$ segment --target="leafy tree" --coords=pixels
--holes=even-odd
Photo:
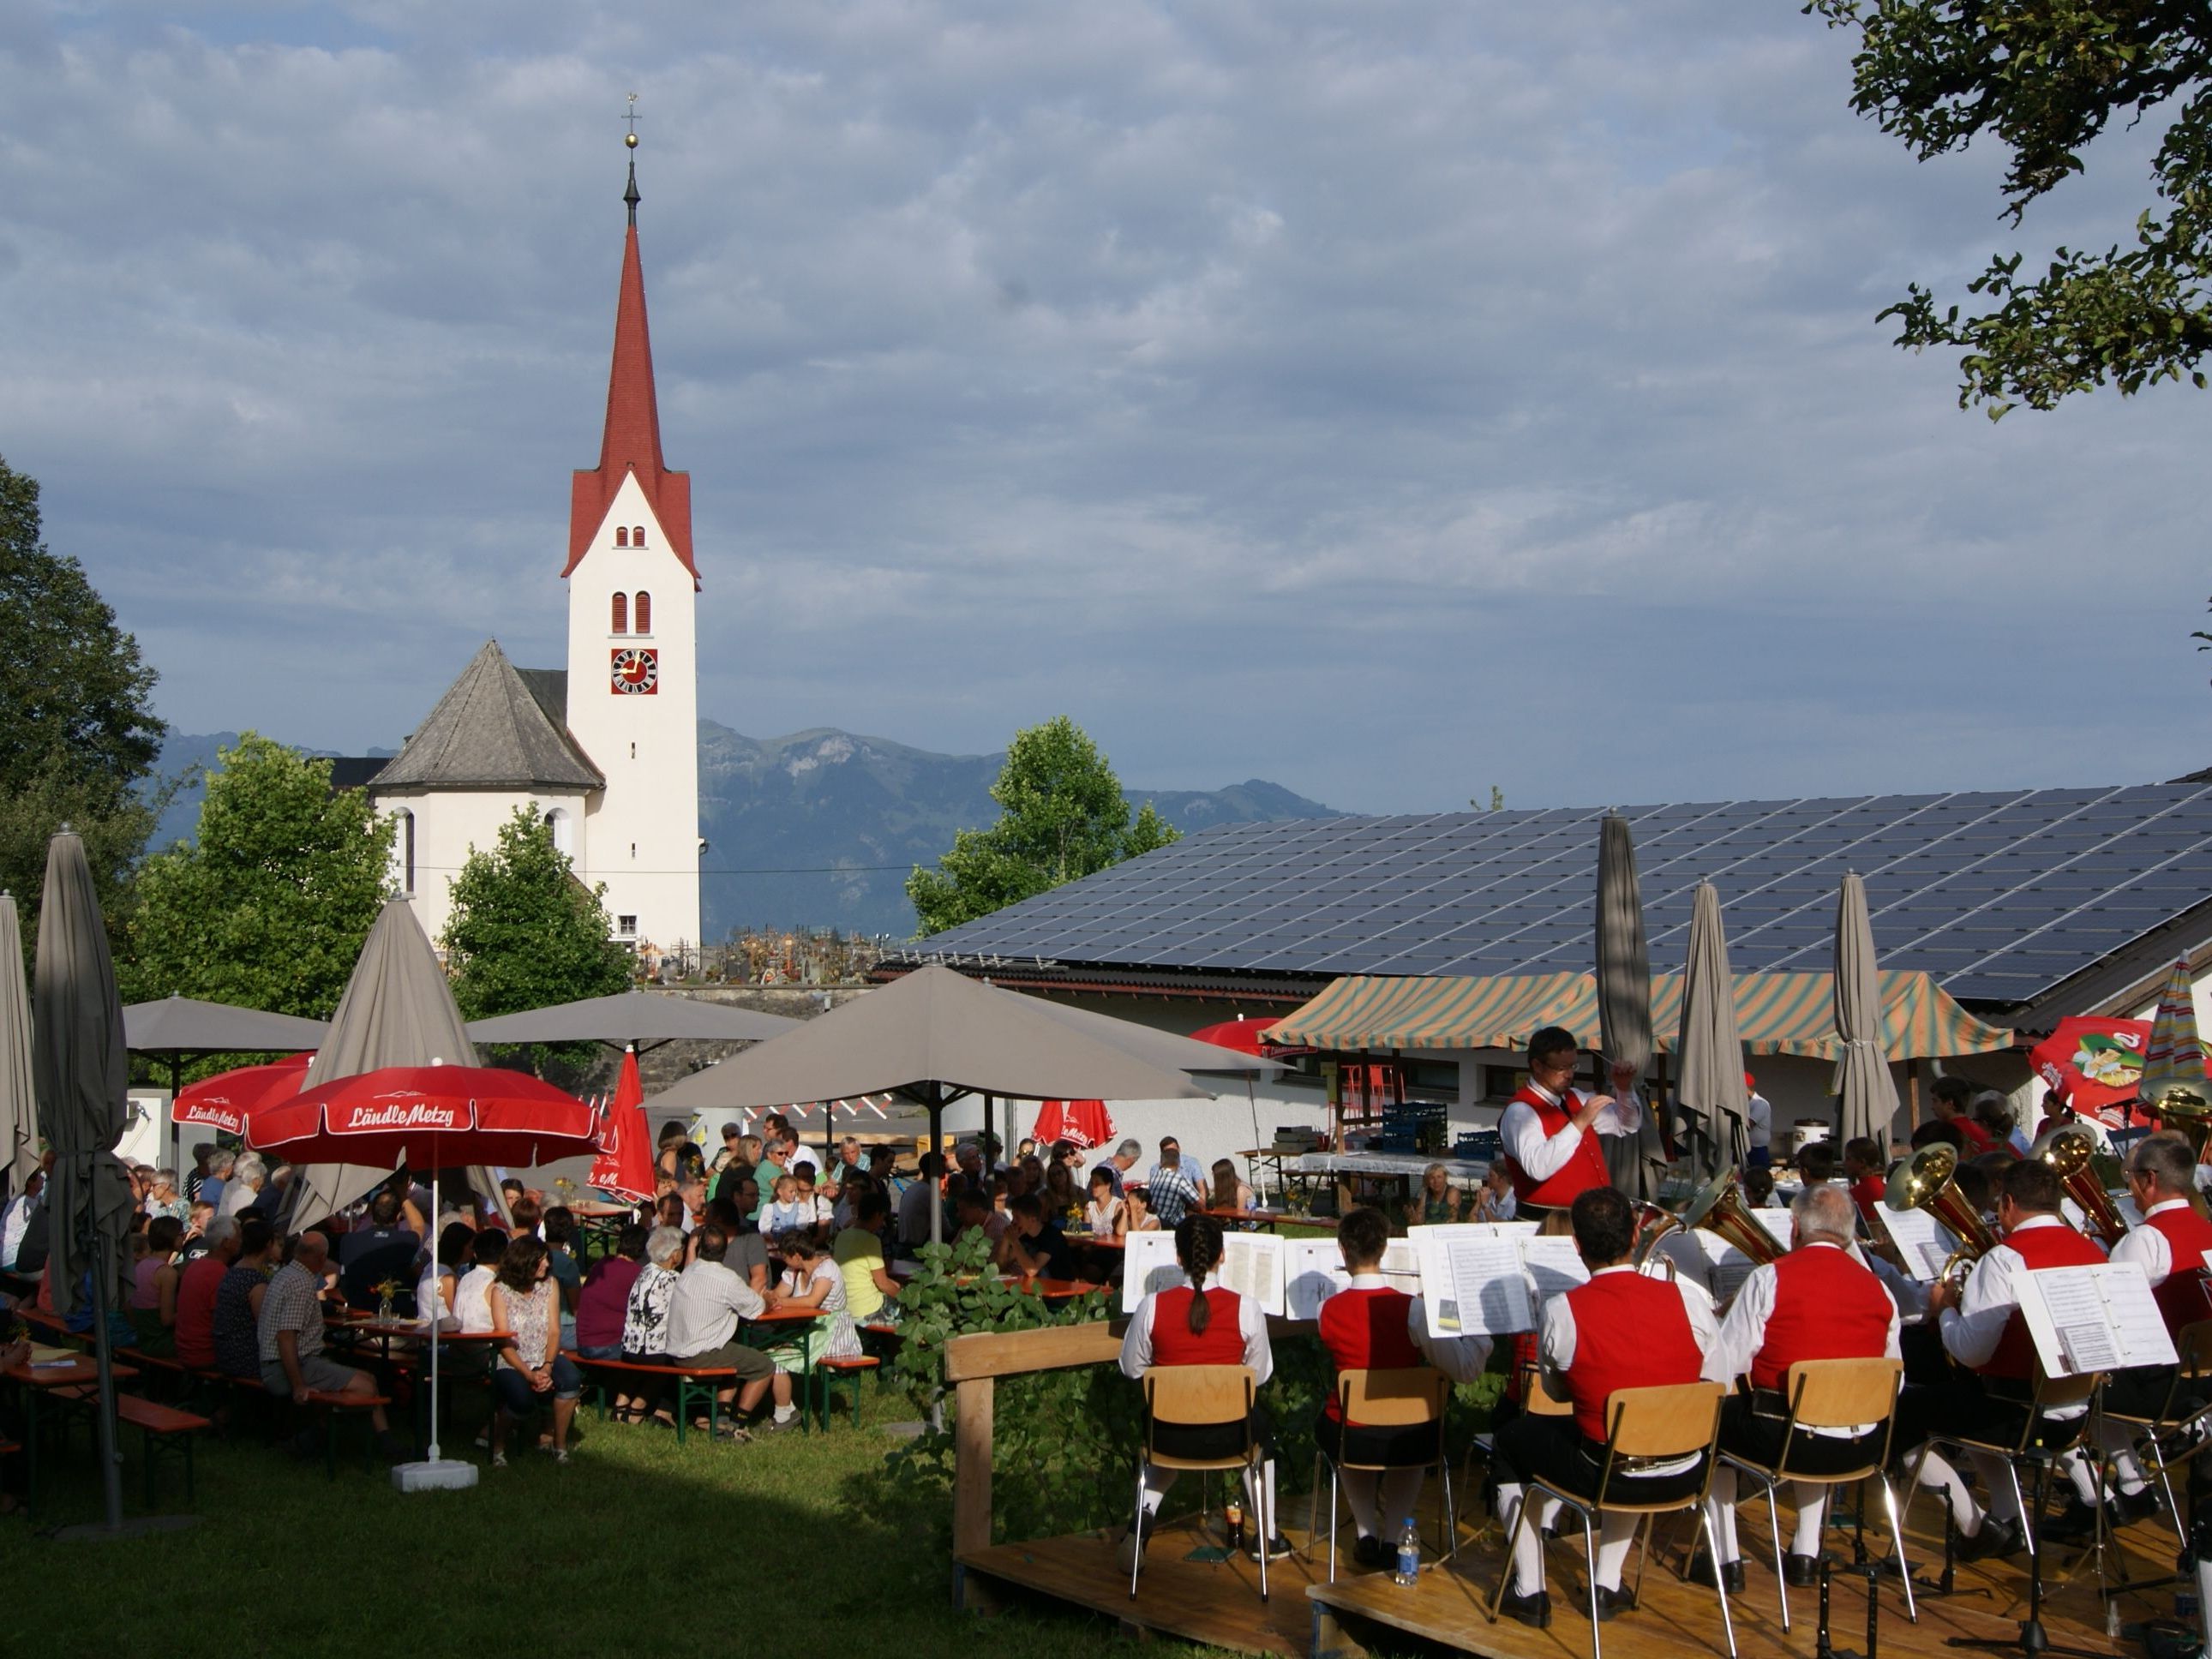
[[[1901,319],[1900,346],[1963,348],[1960,407],[1985,403],[1994,420],[2018,403],[2048,410],[2067,394],[2112,382],[2125,394],[2186,374],[2201,390],[2207,381],[2197,367],[2212,341],[2212,39],[2202,0],[1809,0],[1805,9],[1860,33],[1851,103],[1925,161],[1992,137],[2011,153],[2002,186],[2008,216],[2016,227],[2032,203],[2084,167],[2082,153],[2117,116],[2130,125],[2176,108],[2151,164],[2155,204],[2137,217],[2132,246],[2096,252],[2058,247],[2041,276],[2021,276],[2023,254],[1997,255],[1969,288],[1987,307],[1966,318],[1917,283],[1881,315]]]
[[[139,874],[127,981],[136,998],[179,994],[279,1012],[325,1018],[333,1012],[388,890],[393,825],[374,812],[363,791],[331,791],[331,766],[249,731],[234,749],[222,751],[208,782],[196,841],[149,857]]]
[[[75,559],[51,552],[42,543],[38,483],[0,462],[0,888],[17,896],[27,951],[33,935],[49,838],[65,822],[83,836],[104,908],[118,934],[126,909],[125,878],[152,830],[160,805],[135,788],[151,772],[165,730],[149,705],[156,676]]]
[[[441,939],[461,1012],[471,1020],[622,991],[629,984],[636,963],[634,954],[614,939],[603,902],[604,885],[588,889],[574,876],[570,857],[557,849],[545,824],[529,807],[521,805],[500,829],[496,848],[489,852],[473,848],[451,888],[452,911]],[[593,1055],[592,1045],[562,1045],[547,1052],[552,1057],[579,1065]]]
[[[1109,763],[1086,733],[1065,715],[1017,732],[991,793],[1003,810],[998,823],[986,830],[961,830],[935,871],[916,867],[905,886],[926,935],[945,930],[1181,839],[1149,801],[1133,815]]]

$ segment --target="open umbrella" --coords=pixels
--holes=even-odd
[[[587,1176],[587,1185],[638,1202],[653,1198],[656,1185],[653,1151],[642,1108],[643,1092],[635,1049],[625,1051],[614,1093],[603,1117],[597,1156]]]
[[[300,1053],[272,1063],[237,1068],[204,1079],[179,1091],[173,1103],[172,1120],[175,1125],[208,1127],[242,1137],[252,1114],[262,1106],[296,1096],[304,1086],[313,1053]]]
[[[2130,1109],[2139,1094],[2152,1026],[2146,1021],[2071,1016],[2059,1021],[2052,1033],[2029,1050],[2030,1065],[2055,1096],[2081,1116],[2094,1119],[2111,1129],[2123,1127],[2123,1109]]]
[[[1173,1099],[1212,1097],[1180,1070],[1163,1066],[1133,1051],[1139,1042],[1156,1053],[1162,1033],[1143,1031],[1127,1048],[1102,1041],[1089,1024],[1070,1021],[1040,1000],[976,982],[948,968],[932,963],[676,1085],[651,1103],[656,1114],[768,1106],[893,1091],[912,1099],[929,1112],[933,1147],[940,1142],[943,1107],[970,1092],[1020,1098]],[[932,1239],[942,1239],[941,1206],[932,1206]]]
[[[64,1316],[76,1310],[81,1281],[89,1274],[98,1385],[98,1419],[106,1528],[121,1526],[120,1467],[117,1452],[108,1310],[131,1287],[127,1242],[132,1199],[127,1173],[112,1150],[128,1123],[128,1075],[121,1012],[104,922],[82,838],[66,829],[50,840],[34,970],[34,1073],[41,1127],[55,1157],[46,1200],[52,1218],[49,1270],[55,1305]]]
[[[248,1145],[306,1167],[389,1170],[403,1164],[433,1171],[432,1218],[438,1214],[437,1174],[450,1163],[529,1164],[593,1151],[597,1116],[586,1103],[524,1073],[432,1061],[426,1065],[386,1066],[313,1085],[296,1097],[255,1111],[247,1127]],[[438,1437],[440,1355],[434,1308],[424,1315],[432,1364],[428,1461],[396,1468],[393,1480],[402,1491],[471,1486],[477,1480],[475,1465],[442,1461]]]
[[[1608,1062],[1635,1067],[1639,1075],[1649,1063],[1654,1048],[1651,1015],[1651,978],[1638,878],[1629,823],[1615,813],[1602,820],[1596,896],[1596,991],[1602,1051]],[[1612,1183],[1635,1200],[1656,1199],[1668,1159],[1656,1108],[1644,1113],[1636,1135],[1601,1137]]]
[[[0,1182],[8,1194],[17,1193],[38,1165],[36,1112],[33,1080],[33,1039],[28,994],[23,973],[20,923],[15,902],[11,894],[0,893]]]
[[[794,1028],[799,1021],[740,1006],[701,1000],[682,995],[634,990],[477,1020],[467,1025],[468,1035],[477,1042],[492,1044],[548,1043],[592,1041],[614,1047],[633,1047],[641,1054],[670,1041],[758,1041]]]
[[[2184,1090],[2201,1098],[2207,1094],[2207,1062],[2198,1031],[2192,979],[2186,961],[2177,961],[2170,970],[2154,1013],[2148,1041],[2144,1050],[2138,1092],[2140,1099],[2154,1113],[2158,1101],[2171,1090]]]
[[[1874,1139],[1887,1151],[1890,1131],[1899,1102],[1884,1043],[1883,1001],[1863,878],[1854,872],[1845,873],[1840,889],[1834,942],[1833,1015],[1838,1045],[1837,1077],[1839,1144],[1861,1137]]]
[[[173,994],[127,1006],[123,1010],[126,1047],[133,1052],[167,1060],[173,1103],[182,1095],[181,1070],[185,1054],[314,1050],[325,1038],[327,1022]],[[181,1139],[172,1115],[170,1161],[181,1164]]]
[[[1737,1024],[1734,987],[1718,894],[1710,882],[1699,882],[1695,890],[1677,1046],[1680,1070],[1679,1097],[1685,1109],[1700,1121],[1692,1161],[1699,1180],[1708,1179],[1731,1163],[1741,1161],[1739,1150],[1747,1103],[1744,1085],[1745,1059]]]

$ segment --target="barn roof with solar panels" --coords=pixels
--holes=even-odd
[[[2195,779],[2149,786],[1660,805],[1619,808],[1632,826],[1654,970],[1682,966],[1695,884],[1710,878],[1723,897],[1731,962],[1735,970],[1828,970],[1838,881],[1848,870],[1864,877],[1881,966],[1924,971],[1960,1002],[2024,1026],[2046,1011],[2080,1012],[2119,999],[2180,957],[2212,955],[2212,782]],[[1600,808],[1565,808],[1227,824],[920,942],[885,968],[940,960],[1007,984],[1293,1000],[1344,975],[1504,975],[1591,969]]]

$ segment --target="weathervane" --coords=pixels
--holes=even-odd
[[[639,118],[635,112],[635,106],[638,100],[638,94],[634,92],[627,94],[628,109],[624,118],[629,128],[625,138],[626,147],[635,149],[638,142],[635,129],[635,124]]]
[[[635,179],[635,152],[639,142],[634,124],[640,118],[635,108],[638,95],[634,92],[628,94],[628,107],[624,118],[629,125],[623,142],[631,153],[628,182],[623,199],[627,204],[629,227],[635,228],[637,205],[641,198]]]

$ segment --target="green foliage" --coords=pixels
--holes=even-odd
[[[0,888],[17,896],[27,951],[34,933],[49,837],[65,823],[83,836],[105,912],[119,939],[127,909],[126,877],[152,830],[161,802],[145,799],[135,787],[150,773],[165,730],[149,702],[156,676],[75,559],[52,553],[42,544],[38,483],[0,462]]]
[[[386,894],[393,830],[360,791],[331,792],[331,765],[250,732],[220,757],[209,781],[196,842],[151,856],[140,873],[125,981],[134,1000],[178,994],[312,1018],[332,1013]]]
[[[454,976],[454,998],[465,1018],[472,1020],[620,992],[629,986],[636,963],[634,954],[613,939],[600,887],[586,889],[574,875],[571,859],[555,847],[544,823],[528,806],[517,806],[490,853],[473,848],[451,888],[452,910],[441,941]],[[542,1051],[540,1056],[578,1064],[594,1054],[592,1044],[564,1045]]]
[[[2207,381],[2197,367],[2212,341],[2212,37],[2202,8],[2138,0],[1808,0],[1805,10],[1860,33],[1851,103],[1924,161],[1993,138],[2010,153],[2002,190],[2015,226],[2033,202],[2084,168],[2083,152],[2117,116],[2130,125],[2178,107],[2152,161],[2153,191],[2164,210],[2147,207],[2135,222],[2133,246],[2095,252],[2058,247],[2041,275],[2021,278],[2022,254],[1996,255],[1968,289],[1988,303],[1966,318],[1917,283],[1880,315],[1900,319],[1899,346],[1963,348],[1960,407],[1985,404],[1993,420],[2018,403],[2048,410],[2068,394],[2112,382],[2125,395],[2185,374],[2200,390]]]
[[[999,822],[986,830],[960,830],[935,872],[916,867],[905,886],[925,935],[936,933],[1181,839],[1149,801],[1133,815],[1110,763],[1083,730],[1065,715],[1017,732],[991,796],[1003,808]]]

